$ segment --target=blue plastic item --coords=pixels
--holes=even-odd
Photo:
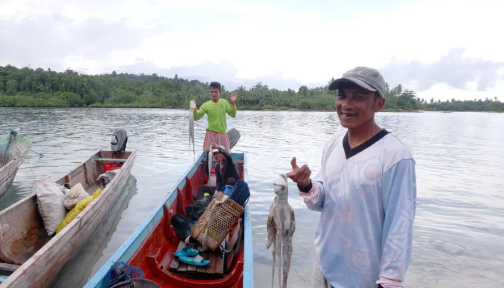
[[[175,252],[174,255],[178,257],[183,256],[195,256],[199,254],[199,250],[187,246],[185,247],[179,251]]]
[[[225,186],[225,189],[223,191],[224,194],[228,194],[232,191],[233,187],[234,186]]]
[[[210,260],[207,260],[202,257],[199,255],[198,255],[194,257],[184,256],[180,256],[179,259],[182,262],[187,264],[201,267],[204,266],[208,265],[210,262]]]

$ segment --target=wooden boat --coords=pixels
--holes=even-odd
[[[55,182],[70,188],[79,182],[90,195],[98,188],[102,188],[102,192],[75,218],[62,230],[56,235],[49,237],[44,229],[42,220],[38,210],[36,192],[30,195],[4,210],[0,214],[0,275],[1,287],[24,288],[33,287],[41,288],[50,286],[67,262],[72,259],[93,235],[104,217],[108,214],[124,187],[130,175],[135,158],[135,152],[125,152],[118,156],[114,155],[111,151],[99,151]],[[104,165],[108,162],[123,163],[121,168],[105,188],[95,180],[105,171]]]
[[[118,230],[119,224],[122,218],[122,213],[129,207],[130,201],[134,196],[138,194],[137,185],[137,180],[133,174],[129,178],[123,189],[115,201],[116,202],[105,217],[95,233],[78,254],[70,261],[66,264],[51,287],[83,287],[93,274],[95,264],[100,261],[102,265],[106,259],[101,260],[104,253],[113,236]]]
[[[7,191],[11,185],[17,173],[18,169],[24,161],[24,157],[19,157],[21,158],[14,159],[8,162],[8,163],[2,167],[0,163],[0,197],[2,197]]]
[[[7,191],[11,185],[16,175],[19,168],[25,160],[24,156],[22,156],[31,146],[31,142],[27,139],[23,139],[22,142],[25,145],[19,145],[19,143],[16,143],[19,138],[18,134],[20,131],[19,127],[11,132],[10,137],[12,137],[12,133],[15,133],[13,138],[9,138],[8,142],[3,144],[7,144],[7,148],[4,147],[0,148],[0,153],[5,153],[6,151],[2,149],[10,150],[9,149],[14,149],[18,153],[14,153],[15,157],[11,155],[12,159],[6,163],[2,162],[7,160],[0,158],[0,197],[2,197]],[[13,144],[16,148],[12,148]]]
[[[109,269],[117,262],[123,262],[128,265],[140,268],[144,273],[144,279],[153,281],[162,288],[183,287],[253,287],[253,265],[252,238],[249,205],[246,205],[242,218],[243,223],[243,229],[234,228],[233,233],[240,232],[242,240],[236,242],[238,246],[237,252],[223,255],[218,248],[215,252],[206,252],[201,256],[212,261],[207,267],[198,267],[181,263],[173,254],[185,245],[177,237],[171,224],[171,216],[180,213],[185,214],[184,207],[195,201],[192,196],[197,194],[198,187],[212,181],[212,174],[209,181],[207,174],[208,168],[207,153],[202,152],[192,166],[179,181],[177,185],[163,201],[157,205],[147,218],[89,281],[85,287],[90,288],[99,287],[104,284]],[[231,155],[237,164],[241,179],[247,182],[246,160],[245,153],[232,153]]]

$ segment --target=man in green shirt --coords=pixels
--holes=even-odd
[[[206,114],[208,115],[208,126],[206,132],[203,147],[204,152],[209,152],[211,144],[216,144],[224,147],[229,153],[230,149],[230,145],[228,137],[226,133],[227,131],[226,114],[234,118],[236,117],[236,106],[235,104],[237,95],[233,92],[230,97],[231,104],[225,99],[220,99],[221,87],[220,83],[216,82],[212,82],[210,85],[210,93],[211,99],[202,105],[198,111],[195,107],[193,110],[195,122],[200,119]]]

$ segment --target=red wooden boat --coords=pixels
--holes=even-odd
[[[202,152],[198,158],[169,195],[153,211],[143,223],[89,281],[85,287],[102,287],[107,274],[114,263],[121,261],[128,265],[140,268],[144,273],[144,278],[152,281],[165,288],[186,287],[211,287],[215,288],[234,287],[253,287],[253,264],[252,239],[249,210],[248,204],[242,217],[243,226],[240,230],[236,224],[231,234],[241,232],[241,241],[237,242],[236,253],[223,254],[219,252],[207,253],[202,256],[212,262],[206,267],[198,267],[181,263],[174,257],[174,253],[183,246],[176,235],[170,221],[171,217],[179,212],[185,214],[184,207],[194,202],[193,198],[197,193],[198,187],[212,181],[213,175],[208,179],[207,173],[208,169],[207,153]],[[242,180],[247,181],[246,158],[243,153],[232,153],[231,155],[236,163]]]

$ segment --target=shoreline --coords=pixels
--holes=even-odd
[[[386,112],[403,113],[422,113],[425,111],[423,110],[412,110],[396,109],[383,109],[379,112]]]
[[[126,107],[122,106],[89,106],[69,107],[47,106],[0,106],[0,108],[54,108],[87,109],[95,108],[100,109],[112,109],[116,108],[127,109],[151,109],[174,110],[187,110],[190,108],[170,107],[134,107],[130,106]],[[433,112],[442,113],[465,112],[472,112],[495,113],[504,113],[504,111],[475,111],[469,110],[461,111],[453,110],[455,111],[441,110],[415,110],[393,109],[382,109],[379,113],[383,112],[394,113],[416,113]],[[238,111],[261,111],[276,112],[280,111],[293,112],[335,112],[335,109],[327,110],[329,109],[299,109],[295,108],[287,109],[275,109],[269,108],[267,109],[238,109]]]
[[[0,108],[56,108],[85,109],[89,109],[93,108],[102,109],[111,109],[115,108],[128,109],[151,109],[174,110],[189,110],[189,108],[171,107],[134,107],[112,106],[91,106],[69,107],[45,106],[14,106],[16,107],[8,106],[0,106]],[[287,109],[275,109],[269,108],[267,109],[238,109],[238,111],[270,111],[305,112],[335,112],[335,109],[299,109],[295,108]],[[382,112],[407,113],[421,113],[424,111],[418,110],[412,110],[390,109],[379,111]]]

